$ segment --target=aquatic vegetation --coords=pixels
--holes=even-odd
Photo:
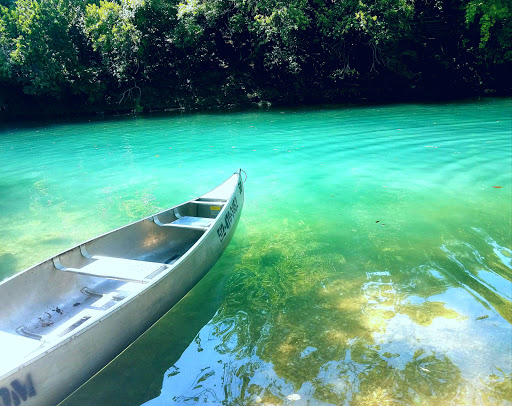
[[[453,310],[446,308],[444,303],[427,301],[420,304],[406,304],[402,305],[397,309],[400,313],[408,315],[415,323],[424,326],[429,326],[436,317],[443,317],[449,319],[455,319],[460,320],[465,318]]]
[[[152,193],[151,189],[145,189],[137,192],[133,197],[126,199],[120,199],[119,203],[120,207],[119,212],[123,214],[129,218],[134,219],[139,219],[146,216],[164,209],[159,206],[154,195]]]
[[[488,391],[482,395],[484,401],[488,404],[498,404],[501,400],[512,403],[512,375],[509,373],[504,373],[501,369],[497,368],[496,369],[497,374],[493,374],[489,376],[486,380],[485,385]]]

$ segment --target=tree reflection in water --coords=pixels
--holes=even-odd
[[[507,363],[501,354],[510,350],[507,340],[510,327],[499,315],[503,307],[493,312],[488,303],[497,304],[496,294],[483,285],[478,290],[465,288],[476,283],[470,275],[448,271],[436,264],[456,259],[461,266],[471,270],[471,257],[454,254],[451,260],[442,255],[412,269],[400,269],[408,252],[398,248],[372,258],[367,254],[359,257],[358,251],[346,252],[320,240],[302,223],[300,233],[287,232],[286,221],[271,241],[259,241],[256,236],[250,238],[241,261],[227,284],[228,294],[216,314],[165,377],[161,395],[146,405],[169,404],[206,403],[235,405],[258,404],[276,405],[293,403],[288,396],[298,394],[302,398],[294,404],[373,405],[398,404],[440,405],[477,403],[498,404],[510,401],[510,373],[490,374],[489,367]],[[485,319],[471,318],[479,310],[490,315]],[[499,342],[490,347],[490,333]],[[493,332],[486,332],[492,322]]]

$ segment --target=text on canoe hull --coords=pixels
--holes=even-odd
[[[233,200],[226,213],[223,220],[217,229],[217,234],[221,242],[224,240],[227,235],[227,233],[231,227],[234,221],[235,215],[239,208],[237,198],[236,200],[236,196]]]
[[[24,383],[17,379],[14,380],[10,383],[10,387],[0,387],[0,406],[18,406],[20,405],[29,398],[36,396],[36,391],[30,374],[28,374]]]

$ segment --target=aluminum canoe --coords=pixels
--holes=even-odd
[[[202,196],[92,239],[27,269],[0,283],[0,406],[55,406],[108,363],[153,324],[187,293],[208,271],[223,253],[233,235],[240,217],[244,201],[244,187],[240,170],[215,189]]]

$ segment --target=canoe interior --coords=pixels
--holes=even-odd
[[[201,197],[101,236],[60,254],[31,268],[0,284],[1,309],[0,314],[0,344],[2,360],[0,364],[0,377],[19,364],[20,360],[28,359],[30,354],[80,331],[80,327],[104,316],[115,306],[136,295],[160,277],[172,271],[173,267],[211,227],[233,192],[233,181],[229,181]]]

